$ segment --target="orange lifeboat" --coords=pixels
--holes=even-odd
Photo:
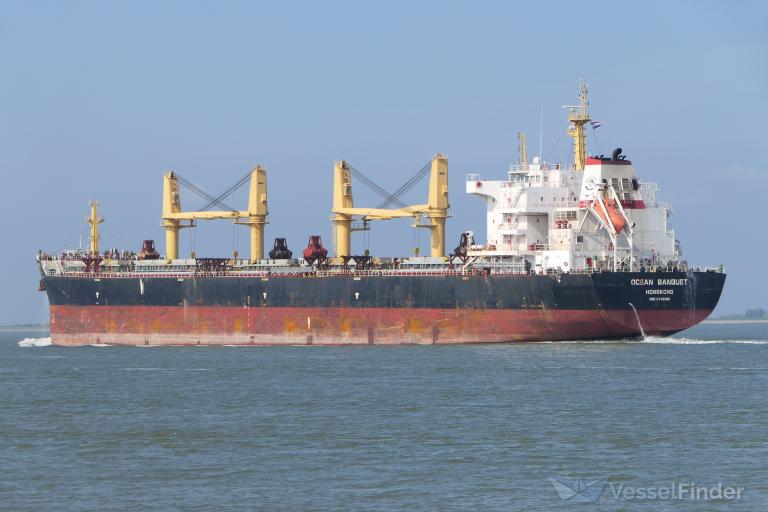
[[[595,210],[600,217],[607,223],[610,223],[614,228],[617,234],[621,232],[624,229],[626,222],[624,217],[618,208],[615,200],[607,198],[605,192],[602,197],[603,203],[607,209],[607,213],[600,202],[595,202]]]

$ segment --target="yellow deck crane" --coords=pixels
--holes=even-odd
[[[165,229],[166,235],[166,260],[170,261],[178,258],[179,232],[181,228],[193,227],[196,220],[232,219],[235,223],[248,225],[250,229],[250,262],[255,262],[263,259],[264,247],[264,227],[267,222],[267,192],[266,169],[257,165],[250,173],[250,182],[248,208],[244,211],[235,210],[225,211],[204,211],[182,212],[179,189],[179,176],[173,172],[169,172],[164,175],[163,188],[163,200],[162,225]],[[221,198],[212,198],[208,196],[212,200],[208,205],[221,204]],[[191,222],[183,225],[183,221]]]
[[[337,258],[350,255],[352,225],[353,217],[361,217],[363,221],[384,220],[409,217],[415,218],[413,226],[431,229],[431,257],[445,257],[445,224],[449,209],[448,192],[448,162],[446,157],[438,153],[431,161],[428,200],[426,204],[407,206],[395,209],[377,208],[356,208],[353,203],[350,167],[346,161],[340,161],[335,164],[334,171],[333,202],[333,214],[335,255]],[[425,215],[430,221],[425,224],[420,224],[418,218]],[[392,199],[382,204],[392,203]]]

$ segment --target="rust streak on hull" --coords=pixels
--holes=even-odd
[[[51,305],[51,336],[53,344],[74,346],[100,343],[119,345],[284,345],[433,344],[521,342],[585,339],[617,339],[637,336],[641,333],[633,310],[568,310],[548,311],[539,309],[511,310],[372,308],[274,308],[167,306],[83,306]],[[668,335],[685,329],[705,319],[711,310],[639,310],[640,319],[647,334]]]

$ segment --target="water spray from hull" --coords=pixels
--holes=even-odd
[[[637,323],[640,330],[641,338],[642,340],[646,340],[646,335],[643,328],[639,315],[635,307],[632,303],[628,303],[631,308],[632,308],[636,318],[637,319]]]

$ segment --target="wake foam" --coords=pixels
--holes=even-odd
[[[726,344],[748,344],[761,345],[768,344],[768,340],[727,339],[708,340],[685,338],[667,338],[661,337],[649,336],[642,340],[641,343],[662,344],[693,345]]]
[[[42,338],[26,338],[18,342],[18,346],[27,348],[32,347],[40,347],[51,346],[52,342],[50,337],[46,337]]]
[[[640,343],[653,344],[694,345],[729,344],[768,345],[768,340],[742,339],[715,339],[711,340],[687,338],[675,338],[652,336],[647,336],[643,339],[635,338],[629,338],[621,340],[574,340],[546,341],[536,342],[536,344],[606,344]]]

